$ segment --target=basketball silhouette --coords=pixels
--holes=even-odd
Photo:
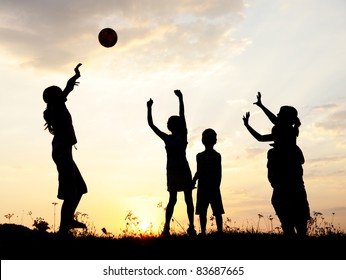
[[[116,32],[111,28],[104,28],[99,32],[98,37],[99,43],[104,47],[108,48],[112,47],[117,43],[118,37]]]

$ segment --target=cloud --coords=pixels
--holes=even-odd
[[[319,111],[325,111],[336,110],[341,107],[339,106],[341,105],[335,104],[327,104],[323,105],[316,106],[312,109]]]
[[[316,127],[322,130],[330,132],[333,134],[338,135],[342,135],[346,129],[346,110],[340,110],[342,111],[337,111],[329,115],[322,121],[315,124]]]
[[[261,154],[267,151],[266,149],[256,148],[246,148],[245,151],[247,155],[247,159],[248,158],[252,159],[253,157],[257,157],[256,156]]]
[[[245,3],[241,1],[230,1],[226,0],[210,1],[185,0],[177,1],[136,0],[116,1],[88,1],[83,0],[69,1],[50,1],[36,0],[28,1],[5,1],[0,12],[0,29],[1,49],[19,60],[21,64],[36,69],[44,68],[55,69],[66,66],[71,62],[75,63],[76,58],[83,57],[91,60],[106,51],[97,43],[97,34],[104,27],[114,27],[118,33],[119,40],[116,46],[118,54],[117,59],[117,65],[140,67],[144,66],[148,68],[163,64],[183,65],[190,67],[207,64],[227,56],[237,53],[243,49],[248,42],[244,39],[236,39],[232,37],[232,33],[237,25],[243,18]]]
[[[325,180],[328,178],[336,182],[341,183],[346,174],[345,165],[346,159],[346,155],[338,154],[334,155],[330,155],[313,158],[307,160],[305,169],[304,173],[306,178],[314,178],[318,179],[322,178]],[[336,180],[336,178],[340,178],[340,180]]]
[[[333,162],[337,162],[346,160],[346,156],[342,155],[339,155],[335,156],[330,156],[315,158],[308,160],[312,163],[317,164],[315,163],[320,163],[329,164]]]

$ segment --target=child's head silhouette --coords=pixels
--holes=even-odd
[[[278,122],[274,127],[272,131],[273,139],[274,137],[275,146],[279,147],[280,146],[285,146],[289,145],[296,144],[296,139],[299,134],[299,128],[301,124],[299,119],[297,110],[294,107],[285,105],[281,107],[279,112],[277,116],[278,116]]]
[[[47,130],[52,134],[54,134],[54,129],[52,124],[52,120],[51,109],[50,109],[59,98],[59,97],[62,93],[62,91],[60,87],[54,85],[49,87],[48,87],[44,90],[43,95],[43,99],[46,104],[47,102],[47,107],[45,111],[43,113],[44,120],[46,121],[45,125],[45,129],[49,129]]]
[[[289,125],[293,125],[296,124],[298,117],[298,113],[296,109],[294,107],[285,105],[281,107],[279,112],[278,114],[278,118],[281,123],[285,123]]]
[[[60,93],[61,95],[62,91],[60,87],[56,86],[53,85],[45,89],[43,93],[43,99],[46,104],[51,103],[55,101],[59,95]]]
[[[205,129],[202,134],[202,143],[206,146],[212,146],[216,144],[217,140],[217,135],[216,133],[213,129],[209,128],[207,129]]]
[[[167,124],[167,128],[173,133],[178,132],[182,130],[182,122],[180,117],[175,115],[174,115],[170,117],[169,118]]]

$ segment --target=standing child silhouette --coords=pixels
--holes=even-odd
[[[202,236],[206,235],[207,213],[208,206],[210,205],[215,216],[218,233],[223,233],[223,223],[222,214],[224,214],[224,210],[221,195],[220,187],[222,175],[221,154],[214,150],[214,146],[217,141],[217,134],[213,129],[209,128],[202,132],[202,142],[205,146],[205,150],[197,154],[196,158],[197,164],[197,170],[193,178],[193,186],[198,179],[196,213],[199,215],[201,231]]]
[[[147,103],[147,118],[148,124],[155,134],[163,140],[165,144],[167,159],[166,164],[167,190],[169,193],[169,200],[166,208],[165,219],[165,223],[162,235],[170,235],[170,224],[173,214],[175,205],[177,201],[177,193],[183,191],[186,205],[189,222],[189,227],[187,231],[188,235],[195,235],[196,233],[194,226],[194,208],[192,194],[193,187],[192,184],[192,175],[186,156],[186,150],[188,142],[187,137],[188,131],[187,131],[184,108],[183,96],[180,90],[173,91],[179,100],[179,116],[174,115],[168,118],[167,127],[171,134],[167,134],[156,127],[153,122],[152,111],[153,100],[151,98]]]
[[[58,193],[57,197],[63,201],[61,209],[61,214],[59,234],[67,234],[70,228],[85,228],[86,225],[74,219],[74,214],[83,194],[87,193],[87,187],[76,164],[73,159],[72,152],[72,148],[77,142],[71,116],[65,104],[68,95],[74,88],[74,86],[80,83],[76,81],[80,76],[79,67],[83,64],[79,64],[74,68],[75,74],[68,81],[64,90],[57,86],[51,86],[45,89],[43,93],[43,100],[48,104],[43,115],[45,122],[45,128],[53,135],[52,146],[52,158],[57,167],[58,175]]]
[[[254,104],[260,107],[272,122],[274,125],[270,134],[262,135],[253,129],[249,124],[250,113],[248,112],[243,117],[244,125],[253,136],[259,141],[273,141],[272,148],[268,151],[267,156],[268,179],[273,187],[273,192],[271,201],[275,211],[281,223],[284,234],[288,236],[294,235],[305,236],[307,232],[307,223],[310,218],[310,211],[303,179],[303,170],[302,166],[305,160],[301,150],[296,144],[296,139],[299,134],[299,130],[300,122],[297,111],[294,107],[288,106],[282,106],[277,116],[270,112],[261,102],[261,94],[258,92],[257,100]]]

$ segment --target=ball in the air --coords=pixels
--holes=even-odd
[[[111,28],[104,28],[99,32],[98,37],[99,43],[104,47],[108,48],[112,47],[117,43],[118,37],[116,31]]]

